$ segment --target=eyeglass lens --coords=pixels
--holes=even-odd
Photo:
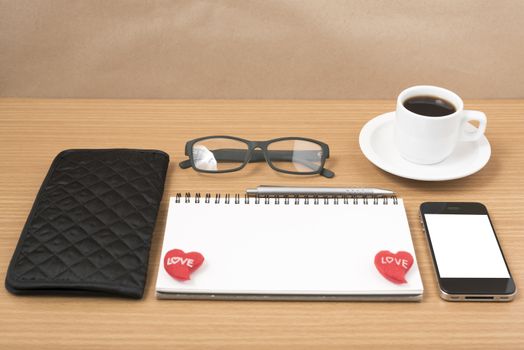
[[[193,147],[192,154],[195,167],[200,170],[211,171],[215,171],[234,170],[240,168],[246,160],[248,148],[247,144],[237,140],[225,138],[208,138],[200,141],[194,144]]]
[[[311,173],[319,170],[322,164],[323,155],[321,146],[312,142],[304,140],[285,140],[274,142],[268,145],[268,156],[269,160],[274,167],[281,170],[300,173]]]

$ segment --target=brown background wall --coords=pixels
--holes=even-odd
[[[35,97],[142,98],[393,98],[402,88],[415,84],[433,84],[448,87],[469,98],[524,98],[524,0],[483,1],[428,0],[410,1],[329,1],[314,0],[292,1],[136,1],[0,0],[0,96]]]

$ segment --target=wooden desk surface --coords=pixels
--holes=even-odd
[[[487,134],[493,149],[492,158],[486,167],[478,173],[465,179],[438,183],[419,182],[400,178],[381,171],[365,159],[358,146],[358,134],[364,123],[376,115],[394,109],[394,101],[171,101],[97,100],[7,100],[0,100],[0,275],[4,279],[10,259],[35,196],[54,156],[62,150],[72,148],[104,148],[119,147],[161,149],[170,154],[172,161],[154,236],[145,297],[141,301],[84,297],[16,297],[0,287],[0,349],[25,348],[51,349],[110,348],[142,349],[219,348],[383,348],[470,349],[484,348],[511,349],[524,348],[524,302],[521,294],[512,303],[450,303],[440,300],[427,247],[417,217],[417,206],[424,201],[482,201],[489,209],[517,285],[524,289],[524,184],[523,167],[524,101],[466,101],[466,108],[484,110],[489,120]],[[154,288],[169,196],[179,192],[242,192],[245,188],[260,184],[276,184],[385,187],[398,191],[404,199],[425,289],[422,303],[308,302],[159,301],[155,299]],[[241,172],[224,175],[200,175],[190,169],[182,171],[176,164],[184,158],[183,146],[188,139],[212,134],[229,134],[252,139],[267,139],[280,136],[298,135],[320,139],[329,144],[332,156],[327,166],[337,173],[334,179],[318,177],[303,178],[275,173],[264,164],[251,164]]]

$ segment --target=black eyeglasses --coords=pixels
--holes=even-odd
[[[197,171],[207,173],[226,173],[240,170],[249,162],[267,162],[271,168],[279,172],[290,174],[303,175],[319,174],[331,179],[335,174],[331,171],[324,168],[325,161],[329,156],[329,148],[327,144],[316,140],[298,137],[292,137],[278,138],[266,141],[252,141],[230,136],[211,136],[194,139],[186,143],[185,153],[189,158],[179,164],[181,168],[186,169],[190,167]]]

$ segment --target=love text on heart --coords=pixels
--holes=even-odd
[[[407,269],[408,267],[408,261],[405,259],[396,258],[388,256],[389,257],[382,257],[381,259],[381,263],[384,264],[391,264],[393,263],[397,265],[397,266],[401,266]]]
[[[178,265],[176,264],[188,266],[189,268],[193,268],[194,260],[189,258],[175,257],[171,257],[167,259],[167,264],[168,266],[173,265]]]

